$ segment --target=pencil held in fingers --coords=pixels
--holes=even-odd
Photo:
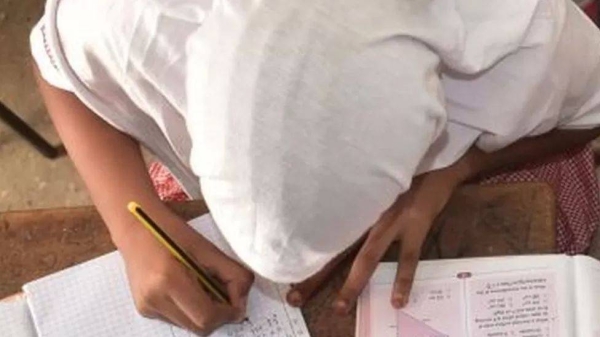
[[[158,305],[156,312],[171,322],[195,332],[208,333],[227,323],[239,322],[248,320],[245,314],[248,294],[254,279],[253,274],[238,263],[228,257],[201,236],[196,236],[191,233],[179,235],[181,246],[160,227],[138,204],[131,202],[127,207],[160,244],[157,248],[163,248],[164,255],[176,258],[171,260],[174,265],[164,268],[158,279],[163,281],[151,288],[151,292],[158,292],[161,296],[167,293],[170,302],[175,304],[177,310],[173,310],[173,305]],[[147,307],[144,295],[140,295],[142,308]],[[206,263],[201,266],[195,261],[202,261]],[[188,252],[181,247],[190,247]],[[182,229],[191,230],[186,225]]]
[[[180,247],[150,218],[148,214],[144,212],[140,206],[134,202],[130,202],[127,207],[130,212],[148,229],[159,242],[169,250],[169,252],[197,277],[200,282],[213,297],[223,303],[232,304],[227,294],[213,277],[194,262],[194,260]]]

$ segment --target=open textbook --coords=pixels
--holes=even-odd
[[[26,284],[23,288],[25,295],[18,299],[0,304],[0,337],[27,337],[31,336],[50,337],[88,336],[99,337],[181,337],[196,336],[187,331],[157,320],[146,319],[137,313],[129,289],[122,258],[117,251]],[[210,335],[216,337],[309,337],[308,331],[300,310],[287,305],[284,299],[286,287],[257,277],[248,299],[248,313],[249,322],[225,326]],[[221,235],[208,214],[194,220],[190,223],[193,227],[228,255],[233,256],[233,252]]]
[[[487,258],[429,261],[420,262],[408,305],[402,310],[394,310],[390,303],[392,287],[396,272],[397,263],[381,263],[358,301],[357,337],[600,337],[600,262],[587,256],[541,255],[534,256]]]

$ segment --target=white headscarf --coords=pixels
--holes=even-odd
[[[457,160],[478,138],[483,149],[496,149],[537,131],[559,126],[588,125],[598,122],[592,91],[585,96],[575,89],[592,76],[575,76],[564,50],[580,49],[583,56],[596,52],[582,42],[569,42],[563,36],[581,32],[583,41],[599,46],[597,35],[574,7],[561,0],[420,1],[382,0],[281,1],[275,0],[215,1],[211,9],[199,7],[197,0],[104,0],[62,0],[58,12],[58,33],[56,27],[56,0],[50,0],[42,24],[53,32],[46,47],[39,49],[43,36],[40,26],[32,35],[32,44],[38,65],[51,55],[58,59],[56,68],[42,67],[42,75],[51,82],[62,76],[74,92],[98,114],[151,147],[165,161],[192,195],[197,197],[194,174],[200,179],[203,195],[220,230],[238,256],[256,272],[272,280],[295,283],[311,275],[365,233],[396,197],[408,189],[414,174],[446,166]],[[597,62],[588,56],[576,69],[595,68]],[[566,97],[572,97],[572,110],[561,109]]]

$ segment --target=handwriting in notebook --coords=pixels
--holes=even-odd
[[[273,337],[277,336],[288,337],[293,337],[282,325],[285,321],[276,313],[271,313],[270,315],[263,317],[258,321],[251,321],[245,324],[252,337]],[[235,337],[232,334],[231,337]]]
[[[284,327],[285,320],[280,317],[277,313],[273,313],[268,316],[264,317],[259,320],[255,321],[244,322],[239,324],[234,324],[226,326],[221,329],[220,335],[228,337],[295,337],[297,336]],[[175,326],[171,326],[171,337],[193,337],[197,336],[192,333]]]
[[[556,337],[559,331],[554,274],[547,272],[534,273],[501,276],[497,274],[487,277],[478,277],[468,282],[468,287],[470,315],[469,324],[473,337],[507,336],[516,337]]]
[[[187,337],[196,336],[189,332],[157,320],[153,320],[142,317],[136,310],[126,277],[125,265],[120,255],[115,252],[27,284],[24,289],[28,297],[31,312],[36,326],[44,337],[84,336],[105,337]],[[214,332],[211,337],[308,337],[308,332],[299,309],[290,307],[283,298],[287,287],[273,283],[257,276],[248,298],[247,314],[252,324],[237,324],[227,325]],[[192,221],[192,226],[226,253],[231,253],[209,216],[205,216]]]
[[[304,322],[294,316],[294,313],[289,312],[286,303],[277,298],[285,294],[286,289],[258,277],[254,288],[251,292],[249,302],[253,307],[249,314],[249,320],[239,324],[234,324],[226,325],[215,332],[214,336],[231,337],[308,337]],[[171,325],[171,337],[196,337],[192,333]]]
[[[284,299],[287,287],[273,283],[258,276],[249,295],[248,306],[248,313],[249,321],[239,324],[233,324],[224,326],[212,335],[227,337],[308,337],[306,326],[298,309],[289,307]],[[191,222],[201,233],[226,254],[232,256],[233,252],[216,228],[211,222],[210,217],[204,216]],[[172,337],[188,337],[187,335],[174,335]],[[174,328],[180,331],[185,330]]]

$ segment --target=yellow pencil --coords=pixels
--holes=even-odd
[[[136,202],[130,202],[127,207],[130,212],[151,232],[156,239],[170,251],[170,253],[186,267],[193,272],[205,289],[215,297],[219,301],[223,303],[231,304],[226,292],[221,287],[217,281],[211,277],[208,273],[195,263],[191,257],[190,257],[148,216]]]

